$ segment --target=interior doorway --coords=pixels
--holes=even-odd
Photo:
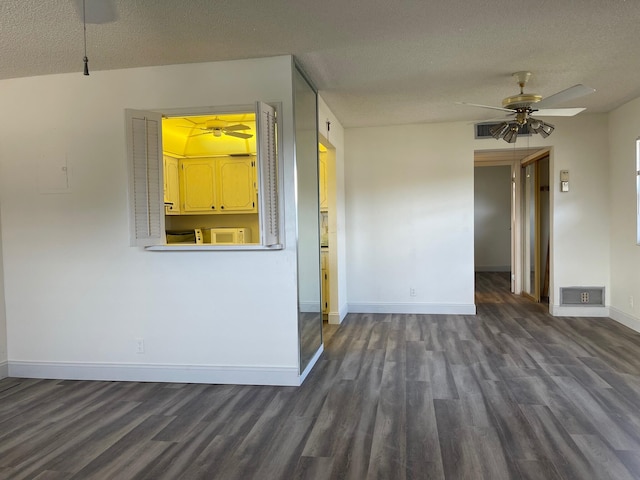
[[[550,273],[550,265],[548,261],[550,237],[549,230],[550,223],[549,174],[550,148],[537,148],[489,150],[475,150],[474,155],[474,164],[477,173],[479,167],[507,167],[510,172],[510,184],[506,186],[506,170],[500,171],[504,178],[494,185],[502,190],[500,204],[490,208],[502,211],[501,218],[504,219],[504,210],[510,211],[508,248],[504,241],[503,220],[494,228],[487,229],[485,224],[480,225],[488,207],[476,197],[474,206],[476,223],[474,236],[475,264],[476,270],[487,270],[487,266],[481,263],[486,260],[476,248],[481,241],[487,244],[501,244],[502,252],[493,252],[492,256],[503,260],[488,266],[489,271],[506,270],[504,260],[509,253],[509,278],[510,292],[518,295],[532,291],[531,286],[537,285],[539,296],[536,301],[548,294]],[[534,165],[540,161],[540,166],[531,168],[540,168],[542,173],[538,175],[538,181],[543,178],[543,185],[530,184],[531,192],[545,185],[547,195],[532,196],[535,203],[530,204],[536,223],[525,222],[526,166],[530,164]],[[494,182],[496,180],[485,180],[485,174],[474,175],[475,193],[488,188],[479,183],[487,181]],[[539,275],[530,281],[531,272]],[[535,249],[537,244],[541,251],[536,255]],[[510,188],[508,196],[504,193],[506,188]],[[534,230],[534,237],[530,236],[532,226]],[[542,239],[546,240],[546,245],[542,246]],[[485,235],[483,239],[478,238],[479,234]]]
[[[550,212],[549,155],[540,156],[522,164],[522,186],[523,194],[522,198],[523,258],[523,295],[536,302],[549,302],[550,256]]]
[[[337,221],[338,216],[337,207],[336,184],[336,149],[323,135],[319,133],[318,157],[319,177],[320,235],[321,285],[321,296],[323,319],[327,324],[341,324],[340,307],[340,289],[338,284],[340,276],[338,274],[339,249]]]

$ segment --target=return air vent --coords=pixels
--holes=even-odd
[[[605,291],[604,287],[560,287],[560,305],[577,306],[605,306]]]
[[[503,122],[494,122],[490,123],[479,123],[474,125],[476,139],[487,138],[493,138],[489,130],[495,126],[499,125]],[[518,136],[523,135],[531,135],[528,124],[524,124],[526,125],[520,127],[518,134]]]

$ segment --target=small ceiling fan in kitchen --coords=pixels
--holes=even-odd
[[[208,120],[203,123],[197,123],[192,126],[194,127],[182,127],[185,128],[190,128],[204,132],[202,133],[197,133],[189,136],[191,137],[210,134],[216,137],[220,137],[224,135],[244,139],[250,138],[254,135],[242,132],[245,130],[250,130],[251,127],[243,124],[232,124],[224,120],[214,119],[212,120]]]
[[[545,98],[537,94],[524,92],[524,88],[531,75],[529,71],[521,71],[512,74],[521,89],[519,94],[507,97],[502,102],[502,107],[497,107],[464,102],[457,102],[463,105],[501,111],[505,113],[507,118],[489,130],[492,136],[497,139],[503,138],[507,143],[515,143],[519,132],[526,131],[539,134],[545,138],[554,131],[555,126],[536,117],[563,116],[575,116],[586,108],[549,108],[595,92],[593,88],[578,84]]]

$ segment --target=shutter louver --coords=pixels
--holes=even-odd
[[[274,107],[258,101],[257,106],[258,151],[260,211],[262,243],[267,246],[274,246],[279,244],[280,230],[278,200],[279,195],[278,190],[277,149],[276,116]]]
[[[131,244],[139,246],[150,246],[164,243],[164,219],[163,202],[164,198],[163,185],[161,135],[161,116],[153,112],[144,112],[127,110],[128,144],[130,169],[131,229]]]

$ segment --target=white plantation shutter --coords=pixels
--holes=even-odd
[[[262,102],[257,102],[257,114],[258,154],[259,182],[260,222],[262,245],[273,246],[280,244],[280,232],[278,199],[279,195],[278,190],[277,147],[276,116],[274,108]]]
[[[126,110],[127,141],[129,168],[130,240],[132,246],[145,246],[165,244],[163,173],[162,168],[162,151],[161,128],[162,117],[159,113],[133,110]]]

